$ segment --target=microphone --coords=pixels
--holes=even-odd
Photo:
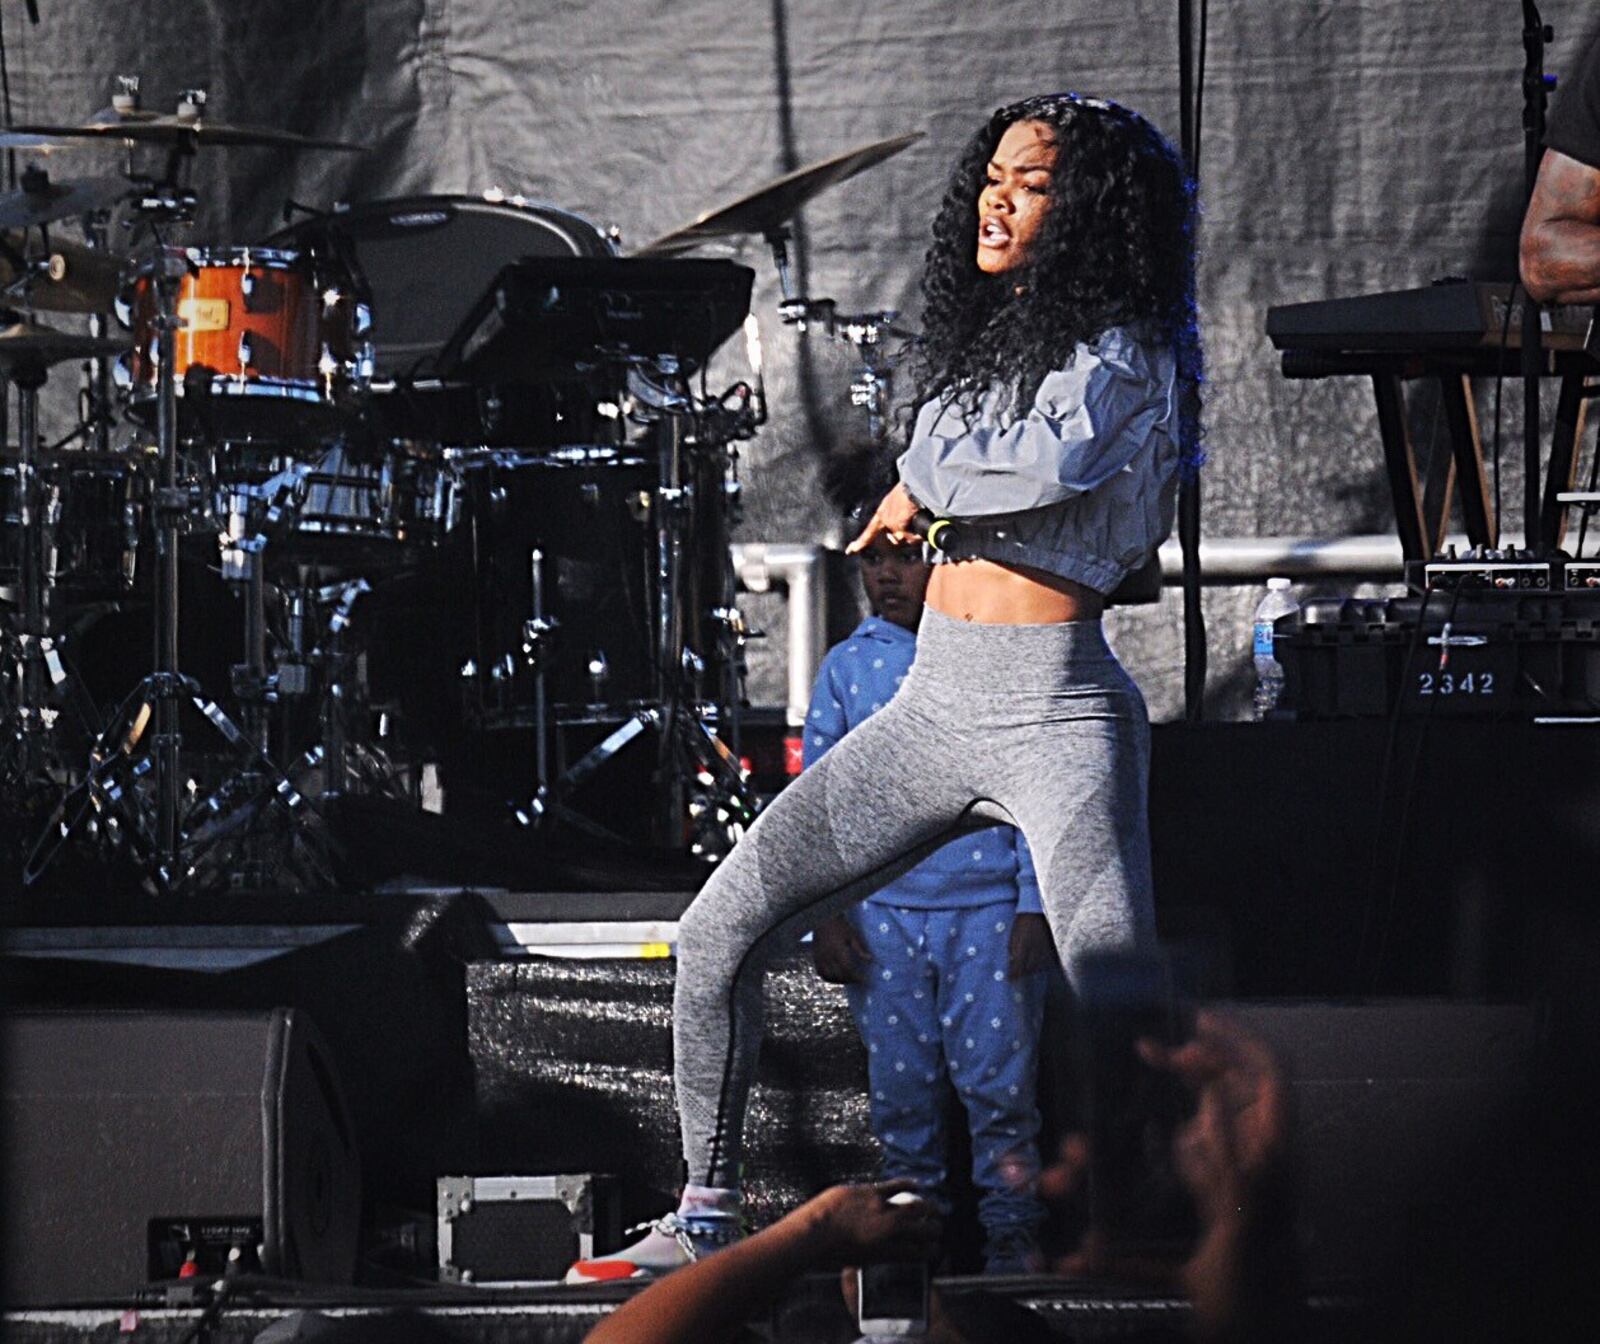
[[[924,507],[914,512],[909,525],[911,531],[936,550],[946,552],[959,545],[962,533],[959,524],[948,518],[936,516],[931,510]]]

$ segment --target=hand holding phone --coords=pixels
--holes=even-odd
[[[927,1260],[897,1261],[863,1266],[857,1270],[857,1325],[865,1337],[914,1337],[927,1335],[929,1314],[930,1274]],[[900,1190],[886,1197],[887,1206],[921,1211],[928,1202],[913,1190]]]

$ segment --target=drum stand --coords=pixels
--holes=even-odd
[[[567,798],[625,748],[649,731],[655,733],[657,807],[652,826],[654,843],[671,850],[683,847],[687,832],[691,854],[711,860],[719,858],[757,811],[736,754],[717,734],[730,728],[736,744],[740,693],[739,656],[746,630],[734,604],[734,582],[723,516],[727,506],[723,480],[697,480],[695,470],[713,452],[720,467],[726,463],[726,444],[698,436],[693,403],[673,361],[651,360],[652,371],[675,388],[658,421],[658,473],[651,511],[654,529],[655,607],[652,635],[653,702],[640,708],[553,780],[549,778],[545,670],[558,625],[544,611],[541,552],[531,551],[532,610],[523,630],[523,649],[534,669],[535,790],[531,801],[515,808],[516,818],[526,824],[544,820],[558,821],[606,842],[628,842],[566,804]],[[713,711],[703,703],[705,661],[689,643],[685,563],[696,509],[714,512],[718,524],[703,541],[721,556],[716,593],[708,610],[699,614],[716,625],[724,673],[716,689],[722,700]]]
[[[0,780],[27,800],[40,786],[55,787],[72,773],[54,728],[60,711],[50,704],[70,706],[84,731],[91,736],[99,731],[98,715],[82,685],[69,668],[53,635],[51,563],[47,560],[53,540],[53,504],[47,499],[38,420],[38,394],[47,379],[47,365],[83,352],[81,339],[21,322],[12,328],[7,345],[0,346],[0,378],[17,388],[19,455],[18,528],[20,546],[17,609],[4,636],[11,694],[1,697],[14,727],[8,743],[0,744]],[[93,349],[102,345],[97,339],[86,343]]]
[[[60,682],[63,672],[49,633],[45,553],[46,544],[45,507],[39,448],[37,394],[47,377],[41,361],[23,359],[0,364],[0,371],[17,389],[20,454],[19,467],[21,543],[17,673],[15,700],[16,735],[13,741],[13,762],[6,774],[25,787],[48,776],[49,754],[48,730],[54,714],[46,707],[46,680]]]
[[[179,544],[195,506],[188,487],[179,483],[175,340],[179,283],[187,268],[183,256],[158,246],[151,270],[156,303],[157,475],[150,514],[157,561],[154,612],[154,671],[140,682],[95,741],[84,778],[59,804],[31,858],[24,880],[35,883],[79,826],[98,819],[111,842],[128,844],[156,892],[170,895],[226,872],[232,886],[264,884],[274,872],[257,840],[257,819],[274,806],[288,816],[291,855],[310,811],[303,797],[266,752],[266,697],[247,693],[243,729],[179,670]],[[179,710],[186,700],[242,758],[240,767],[184,817]],[[247,614],[246,660],[239,675],[248,692],[266,685],[264,583],[260,552],[265,541],[245,528],[238,538]],[[150,218],[183,218],[187,195],[176,188],[149,194]],[[300,867],[315,881],[327,881],[326,866],[316,854]],[[18,396],[25,427],[35,414],[26,397]],[[26,697],[40,679],[25,661]],[[29,632],[43,627],[31,609],[23,620]],[[223,842],[242,837],[246,851],[240,856]]]

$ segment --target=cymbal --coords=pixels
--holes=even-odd
[[[25,319],[0,328],[0,370],[10,377],[19,369],[31,368],[39,369],[58,362],[120,353],[131,345],[131,338],[107,338],[60,331]]]
[[[346,152],[365,152],[366,147],[354,143],[310,137],[274,128],[227,123],[197,115],[168,115],[137,111],[126,113],[107,108],[93,115],[87,122],[74,125],[22,125],[0,132],[0,148],[50,148],[81,141],[105,141],[185,147],[214,146],[247,147],[259,146],[319,149]]]
[[[810,199],[849,178],[892,157],[924,137],[920,131],[864,145],[795,170],[721,207],[705,212],[694,221],[635,250],[634,256],[670,256],[687,252],[712,239],[749,234],[764,234],[791,218]]]
[[[14,297],[14,304],[45,311],[81,313],[100,313],[110,311],[118,289],[123,265],[122,259],[110,253],[71,242],[53,240],[48,253],[40,259],[48,262],[48,268],[35,274],[25,293]],[[18,269],[10,259],[0,253],[0,288],[9,287],[18,279]],[[17,253],[27,256],[26,235],[18,230],[5,234],[5,242]]]
[[[19,190],[0,195],[0,229],[33,228],[71,217],[81,216],[112,205],[129,192],[128,182],[118,177],[83,178],[52,182],[42,170],[31,168],[23,173]]]

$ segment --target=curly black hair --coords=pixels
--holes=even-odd
[[[1141,324],[1175,349],[1186,392],[1197,393],[1203,370],[1194,294],[1195,199],[1191,179],[1174,147],[1143,116],[1109,101],[1065,93],[1034,97],[999,108],[970,140],[955,165],[935,221],[921,281],[925,304],[915,400],[939,398],[973,405],[990,388],[1009,390],[1013,409],[1020,414],[1031,404],[1045,375],[1066,365],[1075,347],[1114,326]],[[1007,127],[1028,120],[1052,127],[1058,150],[1048,213],[1022,271],[990,276],[977,267],[978,198],[987,179],[987,165]],[[1185,464],[1199,465],[1198,395],[1185,395],[1182,434]]]

